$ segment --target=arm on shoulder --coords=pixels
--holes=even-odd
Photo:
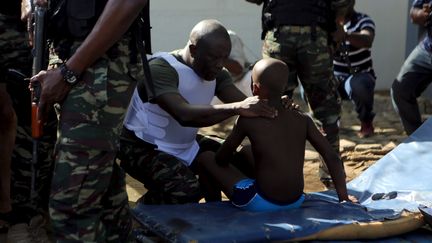
[[[226,119],[231,116],[238,115],[241,108],[240,102],[232,103],[228,104],[212,105],[196,105],[188,103],[188,101],[178,93],[167,93],[155,98],[155,102],[164,110],[167,112],[183,126],[196,127],[201,127],[210,126],[218,123]]]

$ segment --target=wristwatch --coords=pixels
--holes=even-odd
[[[79,76],[67,67],[65,63],[64,63],[59,67],[64,80],[68,83],[72,85],[76,84],[79,80]]]

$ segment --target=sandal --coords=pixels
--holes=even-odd
[[[371,199],[375,201],[376,200],[386,199],[387,200],[393,199],[397,197],[397,192],[395,191],[390,191],[392,192],[384,193],[376,193],[372,195]]]

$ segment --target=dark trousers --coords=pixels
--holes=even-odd
[[[414,132],[417,128],[421,126],[422,121],[417,99],[429,85],[432,81],[432,53],[426,51],[422,43],[420,43],[411,53],[404,63],[397,77],[392,84],[391,95],[394,107],[396,111],[399,115],[405,131],[408,135]]]
[[[376,114],[373,111],[374,98],[375,78],[371,74],[367,72],[353,74],[345,78],[341,77],[342,82],[339,87],[339,91],[342,98],[349,99],[354,103],[356,111],[358,115],[358,119],[362,122],[371,122]]]

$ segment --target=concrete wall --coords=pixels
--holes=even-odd
[[[151,1],[152,39],[153,51],[166,51],[183,47],[186,43],[189,32],[194,25],[199,21],[206,18],[214,18],[219,20],[228,28],[236,31],[245,43],[247,55],[251,62],[260,58],[261,46],[260,34],[261,30],[260,15],[261,7],[242,0],[185,0],[181,1],[163,0]],[[411,0],[357,0],[357,9],[369,14],[374,20],[377,26],[376,38],[373,47],[373,55],[376,72],[378,77],[377,90],[387,90],[398,72],[405,58],[411,47],[417,40],[417,36],[407,37],[407,31],[411,25],[407,19]]]
[[[374,65],[378,78],[376,88],[378,90],[388,89],[391,85],[406,57],[407,41],[407,27],[412,24],[407,21],[410,5],[408,0],[356,0],[356,9],[359,11],[364,12],[371,16],[376,25],[376,35],[372,50]],[[417,40],[417,36],[413,36],[413,39]]]

